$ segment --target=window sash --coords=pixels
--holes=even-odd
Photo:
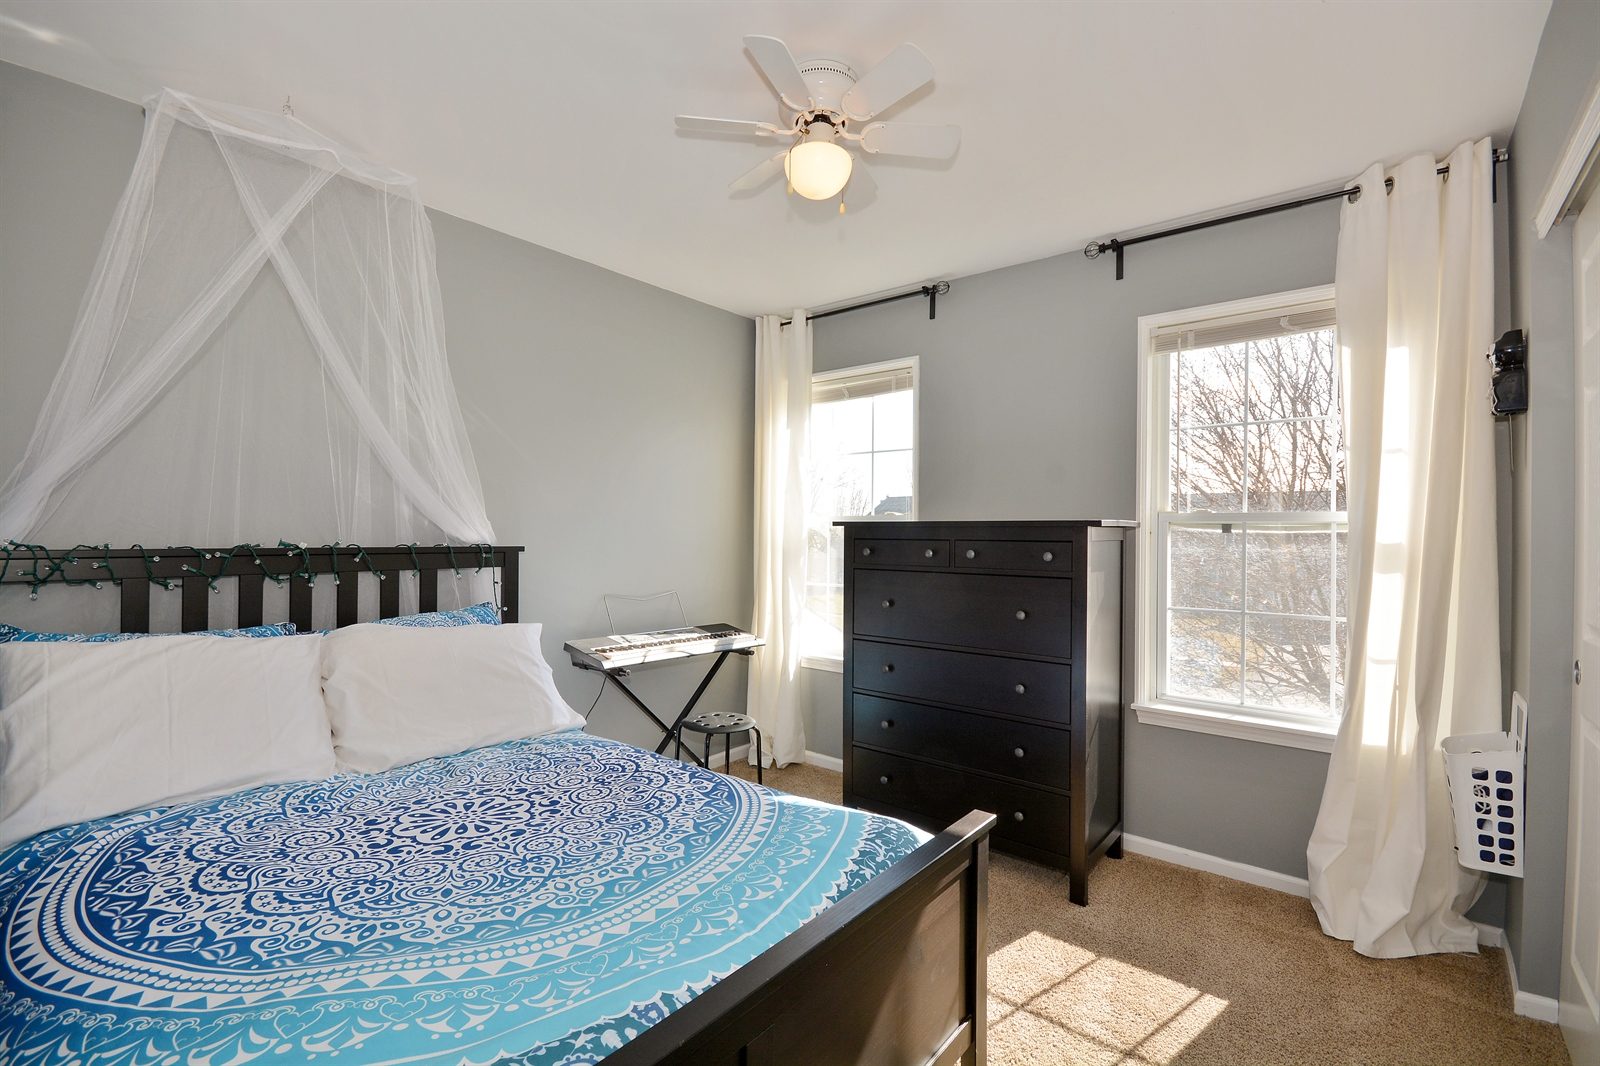
[[[915,370],[911,364],[899,364],[879,369],[862,372],[857,370],[824,373],[812,376],[811,405],[836,402],[911,390],[915,382]]]
[[[1140,700],[1299,725],[1337,722],[1340,711],[1331,698],[1340,678],[1330,677],[1330,700],[1320,709],[1250,702],[1249,640],[1240,640],[1238,701],[1222,702],[1172,690],[1168,660],[1175,611],[1239,618],[1242,637],[1248,634],[1248,618],[1285,618],[1328,621],[1330,645],[1337,646],[1338,626],[1344,622],[1335,599],[1329,598],[1329,615],[1301,616],[1251,610],[1246,577],[1241,575],[1239,608],[1180,608],[1172,606],[1170,588],[1171,531],[1175,528],[1213,529],[1230,525],[1242,530],[1328,532],[1332,537],[1347,530],[1347,515],[1337,511],[1172,511],[1172,450],[1176,433],[1214,427],[1196,424],[1172,427],[1171,403],[1178,358],[1183,352],[1336,328],[1335,308],[1328,290],[1287,295],[1280,303],[1265,298],[1218,306],[1211,316],[1201,309],[1190,317],[1167,316],[1147,328],[1141,346],[1147,361],[1141,376],[1147,384],[1140,392],[1146,479],[1142,500],[1149,539],[1149,584],[1143,602],[1151,611],[1147,624],[1141,626]],[[1246,417],[1214,428],[1223,428],[1326,421],[1322,416],[1281,419],[1258,419]],[[1335,593],[1340,580],[1335,553],[1330,581]],[[1248,569],[1249,556],[1243,556],[1240,566]],[[1342,658],[1333,667],[1343,674]],[[1337,405],[1330,417],[1339,418]]]
[[[1337,614],[1336,592],[1340,575],[1335,571],[1330,574],[1330,614],[1309,615],[1251,609],[1248,605],[1248,549],[1241,552],[1241,603],[1239,608],[1174,606],[1170,601],[1170,536],[1172,529],[1221,529],[1232,526],[1243,532],[1254,531],[1325,533],[1334,537],[1349,530],[1346,512],[1161,512],[1156,514],[1155,609],[1152,656],[1153,678],[1152,694],[1159,702],[1197,707],[1222,713],[1241,713],[1293,722],[1336,722],[1340,714],[1331,704],[1331,689],[1327,706],[1320,711],[1288,706],[1251,703],[1246,698],[1246,643],[1241,640],[1239,701],[1228,702],[1172,691],[1168,666],[1171,615],[1175,612],[1236,617],[1243,622],[1252,617],[1328,622],[1330,644],[1337,646],[1337,627],[1347,621],[1346,615]],[[1335,667],[1342,673],[1345,663],[1341,658]]]
[[[1163,355],[1188,350],[1198,350],[1336,328],[1335,307],[1322,301],[1309,303],[1265,312],[1205,319],[1157,328],[1152,335],[1152,352]]]
[[[909,454],[911,462],[911,501],[909,514],[826,515],[808,510],[809,526],[827,537],[829,572],[822,574],[808,573],[805,588],[807,602],[813,593],[832,594],[842,591],[842,574],[835,580],[834,563],[842,568],[842,536],[833,525],[840,521],[915,521],[917,512],[919,491],[920,422],[917,389],[918,362],[915,356],[873,364],[817,373],[812,377],[811,406],[828,404],[907,391],[911,392],[911,447],[872,448],[840,452],[842,456],[866,457],[870,464],[879,456]],[[813,634],[801,649],[802,659],[837,660],[842,658],[843,643],[821,646]]]

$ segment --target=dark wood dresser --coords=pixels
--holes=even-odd
[[[1132,557],[1131,522],[840,522],[845,531],[843,708],[845,802],[939,830],[974,807],[998,814],[994,846],[1069,871],[1071,902],[1087,903],[1087,873],[1102,854],[1120,858],[1124,595]]]

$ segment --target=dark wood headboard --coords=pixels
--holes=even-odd
[[[401,575],[417,572],[419,611],[437,610],[440,571],[498,569],[502,621],[518,621],[520,546],[462,545],[367,547],[326,545],[319,547],[192,548],[184,547],[109,549],[84,546],[40,552],[34,557],[15,549],[0,583],[31,585],[48,569],[58,581],[120,583],[121,632],[149,632],[151,595],[163,580],[181,588],[181,631],[191,632],[212,628],[209,615],[212,582],[235,581],[238,595],[237,627],[262,625],[265,584],[274,576],[288,584],[289,620],[304,632],[313,629],[311,575],[333,574],[355,577],[363,573],[379,573],[379,618],[399,616]],[[341,580],[336,587],[335,625],[340,628],[362,621],[358,616],[358,580]]]

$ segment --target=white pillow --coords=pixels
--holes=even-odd
[[[310,635],[251,641],[197,635],[112,643],[10,643],[0,646],[0,849],[51,828],[131,810],[221,795],[262,784],[321,779],[334,772],[334,754],[320,690],[320,639]]]
[[[339,629],[323,637],[322,684],[340,769],[371,773],[427,758],[581,726],[584,720],[563,701],[540,648],[540,624],[419,628],[364,624]]]

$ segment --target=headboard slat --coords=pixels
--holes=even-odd
[[[438,584],[439,570],[424,570],[418,575],[419,591],[419,611],[424,613],[436,611],[438,603]]]
[[[123,578],[121,585],[121,602],[120,606],[121,632],[149,632],[150,600],[152,584],[147,578]]]
[[[289,588],[289,607],[290,619],[301,632],[309,632],[313,631],[312,610],[313,588],[308,578],[297,575],[290,577]]]
[[[209,584],[204,577],[190,575],[182,578],[181,630],[186,633],[209,629],[209,609],[208,594],[210,590]]]
[[[383,620],[400,616],[400,571],[384,570],[379,585],[379,615]]]
[[[359,572],[355,569],[353,559],[349,568],[336,559],[335,563],[336,571],[336,627],[343,627],[356,624],[358,620],[359,584]]]
[[[238,598],[237,625],[242,628],[262,625],[264,617],[264,593],[265,577],[258,573],[246,573],[239,576],[237,580]]]

